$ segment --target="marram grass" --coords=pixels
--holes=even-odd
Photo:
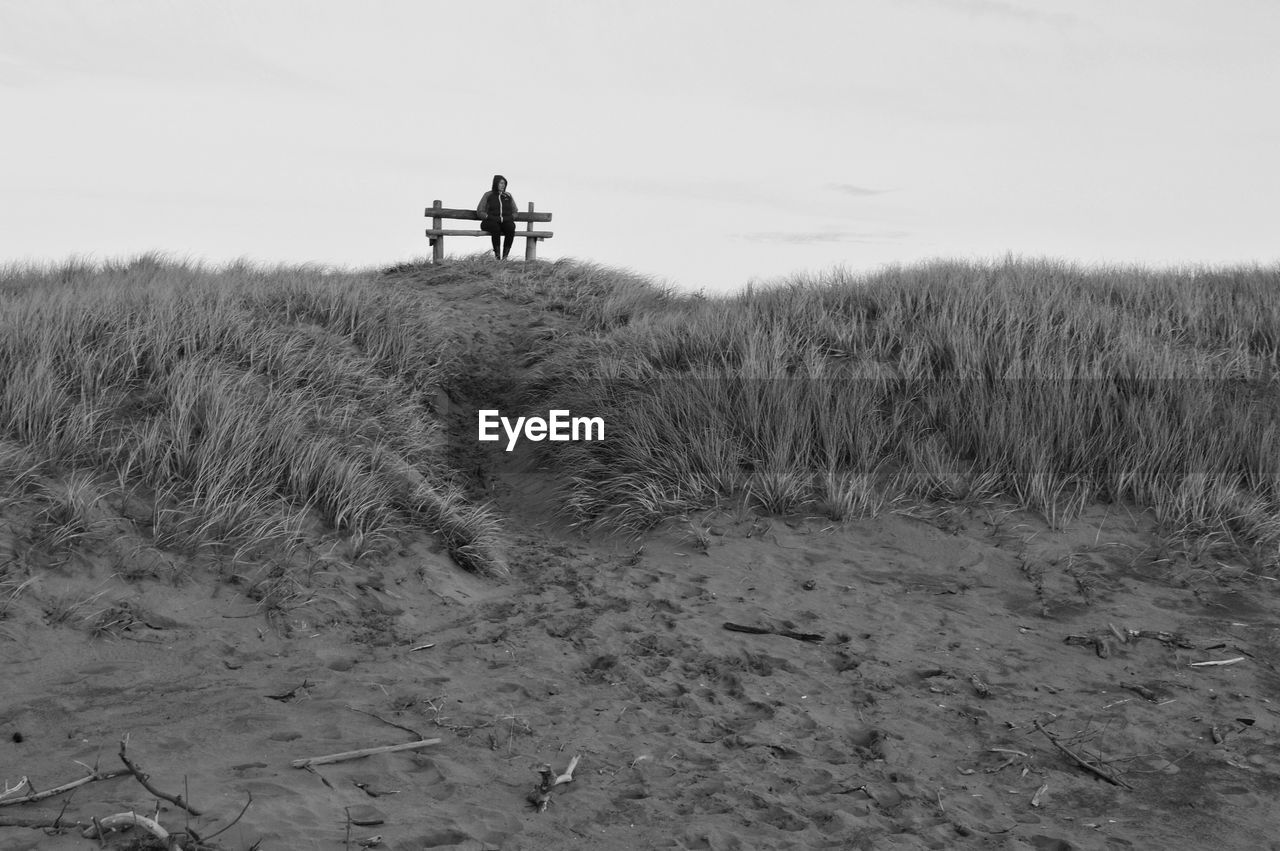
[[[0,272],[0,509],[26,506],[24,537],[58,558],[97,532],[108,506],[135,522],[154,547],[263,561],[319,529],[341,538],[353,554],[384,551],[408,530],[433,531],[459,562],[482,573],[504,572],[496,513],[467,499],[448,463],[443,428],[430,403],[440,386],[461,386],[476,374],[530,411],[558,407],[606,421],[605,441],[544,446],[547,466],[563,485],[564,507],[580,524],[634,530],[711,505],[746,504],[766,513],[819,512],[837,520],[873,515],[908,502],[1000,500],[1041,512],[1054,525],[1066,524],[1091,502],[1120,502],[1150,509],[1166,531],[1280,563],[1280,269],[1080,268],[1048,261],[939,262],[856,276],[839,271],[716,297],[680,295],[629,273],[574,261],[502,264],[479,258],[372,273],[238,266],[217,271],[145,257],[128,263]],[[533,365],[457,347],[460,329],[445,327],[422,292],[437,284],[470,285],[522,307],[569,318],[544,339]],[[25,575],[0,569],[0,608],[22,590]]]
[[[675,301],[577,347],[551,369],[544,396],[552,404],[605,418],[608,440],[552,452],[568,481],[567,504],[580,522],[635,529],[684,512],[736,499],[770,512],[818,511],[837,519],[871,514],[903,501],[999,498],[1039,511],[1058,526],[1095,501],[1121,501],[1151,508],[1166,531],[1255,550],[1271,565],[1280,557],[1280,268],[1157,270],[1134,268],[1083,269],[1060,263],[1012,260],[1000,263],[935,263],[857,276],[837,271],[818,279],[793,280],[724,297]]]
[[[56,551],[85,533],[85,504],[133,505],[132,517],[159,546],[189,552],[215,550],[247,558],[289,550],[315,522],[346,540],[353,556],[380,550],[410,528],[435,531],[462,565],[484,573],[504,573],[493,513],[463,497],[443,459],[441,428],[427,404],[448,366],[448,336],[420,298],[366,273],[240,266],[218,271],[147,257],[100,267],[72,263],[55,269],[10,269],[0,277],[0,499],[12,500],[44,475],[64,475],[74,486],[62,497],[36,494],[35,533]]]

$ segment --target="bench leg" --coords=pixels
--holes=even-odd
[[[536,248],[538,239],[534,238],[526,238],[525,262],[531,262],[536,260]]]
[[[442,236],[436,236],[431,239],[433,251],[433,263],[441,263],[444,259],[444,245]],[[443,219],[442,215],[432,216],[432,229],[438,231],[442,229]],[[442,203],[439,199],[435,199],[431,209],[439,213],[442,209]]]

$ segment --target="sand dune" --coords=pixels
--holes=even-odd
[[[1171,558],[1147,514],[1120,506],[1096,507],[1056,532],[1035,515],[993,505],[941,506],[841,524],[819,517],[713,511],[670,522],[639,538],[579,534],[554,515],[554,480],[526,447],[510,454],[495,446],[475,450],[483,487],[504,518],[512,577],[504,583],[466,573],[424,535],[380,563],[318,562],[305,595],[269,611],[206,564],[180,565],[176,581],[120,576],[123,554],[105,546],[40,574],[0,623],[0,777],[13,791],[1,804],[85,775],[87,765],[118,771],[120,740],[160,791],[184,797],[203,814],[191,816],[125,776],[90,783],[67,795],[0,808],[0,850],[94,848],[81,834],[93,818],[132,810],[207,838],[248,809],[211,843],[220,848],[561,849],[1280,848],[1280,616],[1274,580],[1233,565],[1192,569]],[[563,320],[461,285],[431,290],[442,316],[472,323],[477,348],[513,331],[552,333]],[[35,603],[63,598],[114,611],[118,620],[97,638]],[[439,745],[300,769],[295,759],[439,737]],[[560,773],[578,756],[574,781],[553,788],[544,812],[531,803],[543,764]],[[112,847],[137,847],[135,831],[114,837]]]

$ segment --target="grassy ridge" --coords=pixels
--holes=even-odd
[[[110,497],[160,546],[187,552],[214,550],[246,559],[291,548],[316,522],[346,538],[352,557],[377,550],[408,529],[422,526],[438,533],[456,560],[475,570],[500,574],[505,568],[495,543],[496,518],[465,500],[442,461],[441,429],[426,403],[449,368],[448,337],[420,298],[363,274],[239,266],[216,272],[146,256],[133,262],[95,267],[71,264],[55,269],[12,269],[0,280],[0,480],[0,499],[42,505],[25,540],[57,551],[86,526],[95,506]]]
[[[769,511],[821,510],[836,518],[869,514],[900,500],[1008,498],[1062,523],[1092,500],[1122,500],[1152,507],[1168,531],[1231,547],[1257,547],[1274,564],[1280,544],[1280,269],[1159,272],[1139,269],[1080,269],[1056,263],[1012,261],[993,264],[938,263],[859,277],[837,272],[819,280],[799,280],[721,298],[682,300],[591,341],[561,360],[545,390],[547,401],[606,419],[608,441],[554,449],[554,458],[572,481],[567,503],[582,522],[642,528],[666,516],[732,499],[746,499]]]
[[[530,409],[554,406],[605,419],[604,443],[546,445],[548,462],[565,484],[565,506],[581,523],[637,529],[698,508],[743,501],[767,512],[819,511],[837,519],[869,515],[906,501],[1008,499],[1062,524],[1092,501],[1124,501],[1152,508],[1166,530],[1224,550],[1250,549],[1271,565],[1280,560],[1280,269],[1169,271],[1076,268],[1047,262],[937,263],[858,277],[840,272],[714,298],[674,294],[637,275],[579,262],[501,264],[479,258],[370,273],[239,266],[217,271],[145,257],[124,264],[7,270],[0,279],[0,517],[23,518],[11,537],[32,552],[65,556],[85,539],[109,504],[158,548],[252,560],[336,533],[352,557],[383,550],[406,531],[435,531],[461,565],[494,575],[505,572],[495,515],[467,500],[448,461],[449,437],[433,406],[438,388],[498,387],[505,404],[520,390]],[[514,318],[476,345],[465,296],[471,291],[499,297]],[[424,292],[441,283],[458,285],[447,312]],[[530,331],[528,317],[541,311],[574,319]],[[544,334],[509,346],[500,335]]]
[[[614,329],[683,301],[671,289],[661,286],[644,276],[594,263],[571,259],[525,263],[495,264],[491,254],[484,253],[442,264],[411,263],[389,268],[384,274],[425,288],[445,284],[472,284],[517,305],[528,306],[541,311],[565,314],[577,320],[579,331],[598,332]]]

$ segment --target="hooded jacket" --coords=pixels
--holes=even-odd
[[[499,181],[506,181],[502,175],[494,175],[491,190],[485,193],[481,198],[476,211],[482,218],[496,217],[499,221],[508,220],[513,220],[516,212],[516,206],[513,196],[508,192],[498,190]]]

